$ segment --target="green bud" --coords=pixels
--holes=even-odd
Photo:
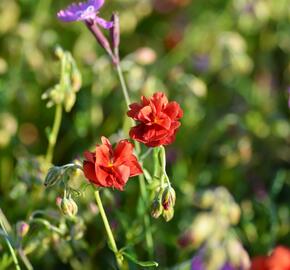
[[[45,187],[50,187],[54,185],[60,181],[64,174],[64,170],[65,171],[62,167],[55,166],[51,168],[50,168],[46,176],[44,183]]]
[[[241,210],[239,206],[235,203],[233,203],[233,204],[229,206],[229,218],[232,225],[234,225],[238,224],[238,223],[240,219],[241,214]]]
[[[57,46],[55,50],[55,55],[60,59],[63,57],[64,53],[63,49],[59,46]]]
[[[17,235],[22,238],[27,235],[28,232],[30,227],[28,223],[21,221],[22,222],[18,222],[16,226]]]
[[[175,208],[172,207],[168,208],[169,209],[163,211],[163,217],[167,223],[169,221],[173,218],[174,214],[174,209]]]
[[[233,237],[231,237],[226,243],[226,249],[228,256],[229,260],[233,266],[238,268],[245,269],[249,269],[250,265],[250,261],[249,257],[247,253],[239,241],[239,240]]]
[[[72,88],[73,92],[78,92],[80,90],[82,83],[82,79],[81,75],[76,66],[74,61],[73,60],[72,67],[72,71],[71,78]]]
[[[156,219],[159,218],[162,213],[163,209],[160,199],[156,198],[155,198],[152,203],[151,210],[151,216]]]
[[[65,110],[66,112],[70,112],[76,101],[76,97],[75,93],[70,91],[71,92],[67,92],[64,99],[64,104]]]
[[[76,215],[78,211],[78,207],[74,200],[70,197],[68,198],[64,197],[61,202],[60,207],[60,208],[62,212],[65,216],[69,216],[72,217]]]
[[[211,207],[212,207],[215,202],[215,199],[214,192],[210,190],[208,190],[200,194],[198,193],[194,195],[194,204],[203,209],[207,209]]]
[[[164,210],[168,210],[169,208],[173,208],[175,204],[176,199],[176,195],[174,190],[171,186],[167,186],[164,190],[162,196],[162,205],[164,209]]]
[[[213,215],[205,213],[200,213],[195,219],[192,225],[192,229],[194,237],[194,242],[198,245],[202,244],[215,230],[220,230],[220,228],[218,227],[216,227],[215,217]]]

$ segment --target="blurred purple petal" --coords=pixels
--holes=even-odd
[[[95,19],[96,23],[97,23],[101,26],[106,29],[112,28],[113,26],[113,22],[111,21],[107,21],[99,17],[96,17]]]
[[[57,13],[57,17],[61,20],[65,22],[80,21],[82,21],[92,19],[96,19],[96,15],[104,3],[104,0],[89,0],[86,2],[74,3],[70,5],[65,9],[61,10]]]
[[[235,270],[234,266],[233,268],[229,263],[227,263],[219,270]]]
[[[202,256],[198,255],[196,256],[192,259],[191,266],[191,270],[205,270],[203,263]]]

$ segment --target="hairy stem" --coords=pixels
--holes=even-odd
[[[6,236],[4,236],[5,241],[11,254],[14,264],[16,270],[21,270],[16,254],[12,246],[12,245],[9,240],[8,235],[8,234],[5,227],[1,217],[0,215],[0,225],[3,231]]]
[[[152,259],[154,251],[153,240],[151,229],[150,219],[147,213],[144,213],[144,224],[145,232],[146,244],[147,246],[150,259]],[[127,107],[129,108],[130,103],[131,103],[124,77],[122,71],[119,61],[116,65],[116,67],[121,86],[126,103]],[[138,176],[141,195],[141,198],[146,209],[148,205],[148,196],[144,178],[143,174]],[[140,144],[136,141],[134,141],[136,152],[136,154],[139,161],[139,156],[141,153],[141,149]],[[135,125],[135,121],[133,120],[132,119],[132,123],[133,127]]]
[[[95,192],[95,196],[96,202],[98,206],[103,222],[108,238],[109,244],[115,255],[118,266],[121,270],[123,267],[123,261],[122,263],[123,258],[121,254],[119,253],[114,237],[110,226],[104,209],[100,196],[99,192],[97,189]]]
[[[60,127],[62,118],[62,104],[57,104],[56,107],[54,121],[52,130],[50,134],[49,135],[49,143],[46,155],[46,161],[47,163],[51,163],[53,158],[53,154],[56,142]]]

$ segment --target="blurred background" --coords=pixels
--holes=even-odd
[[[290,128],[288,103],[290,82],[290,4],[289,0],[151,0],[107,0],[101,12],[102,17],[108,20],[114,10],[119,12],[121,27],[121,49],[122,64],[132,100],[138,101],[141,95],[149,96],[156,91],[165,91],[171,100],[177,100],[185,112],[175,144],[167,147],[168,173],[177,195],[174,219],[168,223],[163,220],[152,220],[154,238],[157,244],[155,248],[155,260],[160,263],[160,269],[175,267],[191,259],[199,248],[199,243],[186,239],[190,244],[184,246],[184,234],[201,213],[195,202],[195,194],[220,186],[226,187],[242,213],[234,228],[235,233],[251,257],[260,254],[266,254],[278,244],[290,245],[289,227],[290,157]],[[98,142],[101,135],[116,138],[128,136],[121,115],[125,115],[126,108],[116,74],[108,58],[82,23],[63,24],[55,17],[58,10],[67,6],[71,2],[64,0],[0,0],[0,206],[10,223],[13,231],[18,220],[26,220],[37,209],[56,210],[55,199],[58,195],[58,190],[45,190],[42,184],[45,176],[41,160],[47,149],[46,127],[52,126],[55,108],[46,108],[46,103],[40,96],[59,81],[60,66],[53,51],[57,45],[71,52],[83,77],[83,83],[72,111],[64,115],[53,161],[57,166],[81,157],[83,151]],[[49,232],[43,232],[33,227],[27,240],[27,255],[36,269],[110,269],[111,252],[107,247],[101,221],[94,216],[97,211],[92,194],[89,190],[88,195],[77,199],[84,223],[78,224],[81,235],[79,240],[67,241]],[[138,193],[137,180],[131,180],[125,193],[105,192],[105,206],[109,208],[109,215],[114,224],[119,243],[135,243],[134,252],[142,259],[147,257],[140,222],[131,223],[136,211],[134,202]],[[11,265],[5,243],[0,241],[0,269],[10,269]]]

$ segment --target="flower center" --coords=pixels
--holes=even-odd
[[[76,15],[82,18],[94,18],[95,16],[95,11],[94,6],[90,5],[92,6],[88,6],[85,10],[79,11],[75,14],[78,14]]]
[[[109,168],[112,168],[114,166],[113,162],[109,162],[108,165]]]

